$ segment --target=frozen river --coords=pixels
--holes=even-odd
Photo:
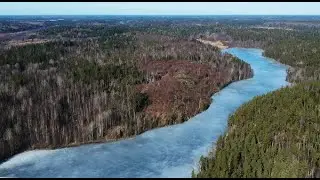
[[[234,82],[212,96],[213,101],[209,108],[205,111],[197,115],[185,123],[151,130],[131,139],[108,143],[84,145],[78,147],[66,148],[54,150],[35,150],[22,153],[15,156],[0,165],[0,177],[191,177],[191,173],[192,169],[197,167],[198,162],[201,155],[206,155],[218,138],[226,130],[228,117],[231,114],[242,104],[250,100],[255,96],[264,94],[282,87],[289,84],[285,81],[287,67],[278,63],[273,60],[262,56],[262,50],[258,49],[236,48],[231,48],[224,51],[238,57],[251,65],[254,72],[254,77],[250,79]]]

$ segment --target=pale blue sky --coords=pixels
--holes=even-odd
[[[316,15],[320,15],[320,2],[0,2],[0,15],[156,15],[163,15],[167,14],[174,15],[188,15],[186,14],[195,15],[243,15]]]

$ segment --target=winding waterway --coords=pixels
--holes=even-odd
[[[25,152],[17,155],[0,165],[0,177],[190,177],[192,169],[197,167],[198,162],[201,155],[206,155],[220,135],[226,130],[228,117],[231,114],[242,104],[250,100],[255,96],[264,94],[282,87],[288,85],[286,81],[286,66],[278,63],[271,59],[262,56],[262,50],[258,49],[234,48],[223,50],[249,63],[254,71],[254,76],[253,78],[232,83],[214,95],[212,103],[207,110],[197,115],[185,123],[151,130],[131,139],[108,143],[83,145],[78,147],[66,148],[54,150],[38,150]]]

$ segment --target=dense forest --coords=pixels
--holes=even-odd
[[[200,38],[212,41],[218,41],[220,40],[230,47],[260,48],[264,50],[264,55],[274,59],[284,64],[289,65],[287,81],[297,83],[305,81],[312,81],[320,79],[319,52],[320,32],[317,26],[310,26],[311,21],[303,25],[303,23],[296,25],[279,24],[275,27],[267,23],[257,22],[248,23],[248,22],[241,21],[238,23],[210,24],[194,25],[172,25],[166,28],[172,29],[171,31],[167,31],[161,27],[151,29],[152,31],[159,32],[164,34],[177,35],[184,38],[195,39]]]
[[[153,30],[165,33],[177,34],[182,37],[193,39],[201,38],[213,41],[222,40],[230,47],[261,48],[265,50],[264,55],[271,58],[275,59],[284,64],[289,65],[287,80],[290,82],[297,83],[307,81],[320,80],[319,52],[320,32],[317,27],[304,25],[294,26],[279,26],[279,28],[271,28],[267,25],[263,26],[265,28],[257,28],[258,23],[251,25],[250,23],[242,22],[242,24],[238,23],[226,24],[212,24],[200,26],[195,26],[173,25],[170,27],[173,31],[163,31],[160,27]]]
[[[320,177],[319,132],[319,116],[320,72],[319,59],[320,45],[319,18],[301,17],[228,16],[176,17],[125,16],[71,17],[42,17],[40,22],[34,23],[35,17],[14,17],[10,18],[0,17],[0,93],[0,136],[0,161],[22,151],[35,148],[53,148],[123,138],[136,135],[152,128],[183,122],[207,108],[212,94],[233,81],[248,78],[253,75],[249,65],[229,55],[222,55],[217,48],[200,43],[197,39],[221,41],[230,47],[239,47],[262,48],[265,56],[273,58],[289,66],[287,80],[296,84],[255,98],[242,106],[229,119],[229,127],[225,135],[220,137],[209,157],[201,157],[199,173],[192,172],[194,177]],[[19,31],[27,31],[22,35]]]
[[[230,28],[226,29],[226,34],[232,37],[232,42],[231,47],[235,46],[246,47],[252,47],[261,48],[265,50],[264,55],[268,57],[273,58],[284,64],[291,66],[288,70],[288,75],[287,80],[290,82],[298,83],[298,82],[318,80],[320,79],[319,52],[320,33],[318,29],[314,28],[310,28],[306,27],[303,30],[297,29],[290,30],[286,29],[262,29],[252,28],[246,27],[248,28]]]
[[[255,98],[251,101],[241,106],[230,118],[228,122],[228,130],[225,135],[220,137],[216,145],[215,149],[210,156],[201,158],[200,163],[200,171],[198,174],[194,173],[192,177],[239,177],[243,178],[260,177],[270,178],[275,177],[289,178],[320,177],[320,115],[320,111],[319,107],[320,101],[320,82],[309,82],[307,83],[301,83],[292,87],[287,87]]]
[[[320,76],[319,57],[319,43],[320,34],[318,28],[309,24],[299,23],[299,26],[289,26],[285,25],[278,28],[270,28],[266,26],[263,28],[257,28],[253,26],[244,26],[240,27],[235,25],[221,26],[214,26],[209,30],[201,35],[201,38],[215,41],[221,39],[230,47],[238,47],[261,48],[265,50],[264,55],[275,59],[290,66],[288,70],[287,81],[292,82],[297,85],[285,88],[254,99],[241,107],[228,119],[229,125],[228,130],[225,135],[220,137],[212,151],[208,157],[201,157],[199,167],[199,173],[192,172],[192,176],[200,178],[227,177],[235,178],[260,177],[320,177],[319,135],[319,101],[320,87],[319,80]]]
[[[53,148],[107,140],[112,140],[136,135],[152,128],[183,122],[197,113],[206,109],[210,103],[210,96],[228,83],[241,79],[250,78],[253,74],[249,65],[240,60],[229,55],[222,55],[217,48],[186,38],[169,33],[171,29],[166,29],[166,33],[158,33],[146,28],[129,28],[123,25],[115,26],[97,26],[84,24],[80,26],[63,26],[44,29],[33,35],[30,43],[26,44],[22,42],[1,49],[0,54],[0,120],[1,124],[0,131],[0,160],[28,149],[39,148]],[[39,41],[46,37],[46,41]]]
[[[275,59],[289,66],[287,80],[298,85],[285,88],[254,99],[254,100],[242,106],[235,114],[230,117],[228,132],[220,138],[209,157],[202,157],[200,161],[200,173],[193,173],[193,177],[309,177],[320,177],[319,144],[319,113],[318,109],[320,89],[320,85],[318,81],[320,77],[319,56],[319,41],[320,35],[317,22],[309,21],[302,21],[277,23],[245,22],[233,23],[218,24],[207,24],[203,23],[194,25],[172,24],[167,28],[160,27],[149,29],[153,32],[157,32],[166,35],[174,35],[182,38],[195,39],[199,38],[214,41],[222,41],[230,47],[240,47],[261,48],[265,50],[264,55]],[[165,31],[169,27],[172,31]]]

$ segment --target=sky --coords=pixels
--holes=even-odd
[[[320,2],[0,2],[0,15],[320,15]]]

